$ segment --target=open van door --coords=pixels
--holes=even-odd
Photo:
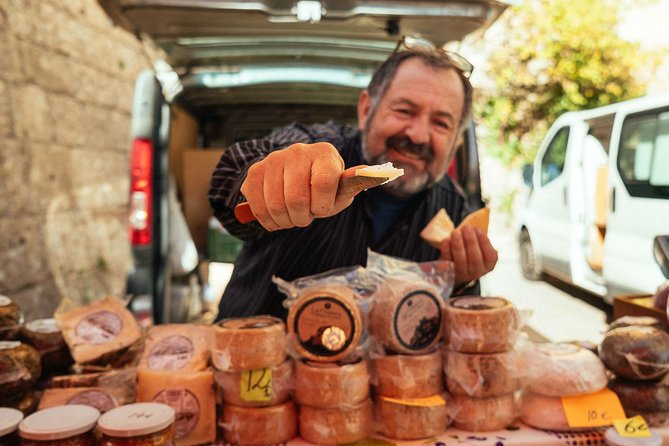
[[[603,271],[608,290],[607,300],[611,301],[613,296],[641,290],[652,294],[664,280],[659,268],[653,261],[653,239],[658,235],[669,233],[669,96],[649,97],[643,100],[631,102],[629,106],[621,109],[616,116],[613,129],[609,165],[609,203],[605,247],[605,262]]]

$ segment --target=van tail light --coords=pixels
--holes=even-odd
[[[152,175],[153,155],[153,147],[150,140],[137,138],[133,142],[131,160],[130,203],[129,216],[129,222],[130,240],[133,245],[146,245],[151,243],[152,239],[152,209],[153,187]]]

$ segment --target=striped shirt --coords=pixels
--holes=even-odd
[[[419,194],[408,209],[400,215],[381,239],[375,242],[373,236],[371,192],[360,192],[349,207],[332,217],[314,220],[308,227],[267,232],[256,222],[243,225],[236,221],[233,213],[234,205],[245,200],[239,190],[249,167],[272,151],[284,148],[294,143],[328,142],[338,149],[347,167],[364,164],[359,130],[329,123],[309,126],[294,124],[274,132],[266,138],[236,143],[225,151],[212,176],[209,198],[215,216],[229,232],[245,241],[243,248],[236,261],[233,273],[220,301],[217,319],[264,314],[271,314],[285,319],[288,310],[282,305],[285,297],[271,280],[273,275],[288,281],[345,266],[366,265],[368,248],[379,253],[415,261],[437,260],[440,253],[421,239],[419,233],[440,209],[444,207],[456,226],[468,212],[464,194],[447,176],[433,186]]]

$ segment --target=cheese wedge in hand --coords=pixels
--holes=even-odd
[[[449,237],[455,226],[443,207],[430,221],[421,232],[420,235],[427,243],[436,248],[440,249],[442,241]],[[490,208],[481,208],[475,212],[467,215],[458,227],[468,225],[472,227],[481,229],[486,235],[488,231]]]
[[[389,162],[382,164],[369,166],[355,170],[355,176],[359,176],[381,178],[387,178],[384,184],[394,180],[404,174],[404,169],[395,168],[391,162]]]

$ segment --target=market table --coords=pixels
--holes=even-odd
[[[566,432],[544,431],[535,429],[517,422],[514,427],[499,431],[480,433],[473,433],[451,428],[438,437],[411,441],[402,441],[382,438],[376,436],[368,440],[355,443],[357,445],[382,446],[386,445],[411,446],[427,446],[431,445],[440,446],[606,446],[607,444],[603,437],[604,429],[578,432]],[[663,440],[663,445],[669,446],[669,427],[663,428],[652,428],[652,431],[661,436]],[[288,442],[288,445],[294,446],[311,445],[299,437]]]

